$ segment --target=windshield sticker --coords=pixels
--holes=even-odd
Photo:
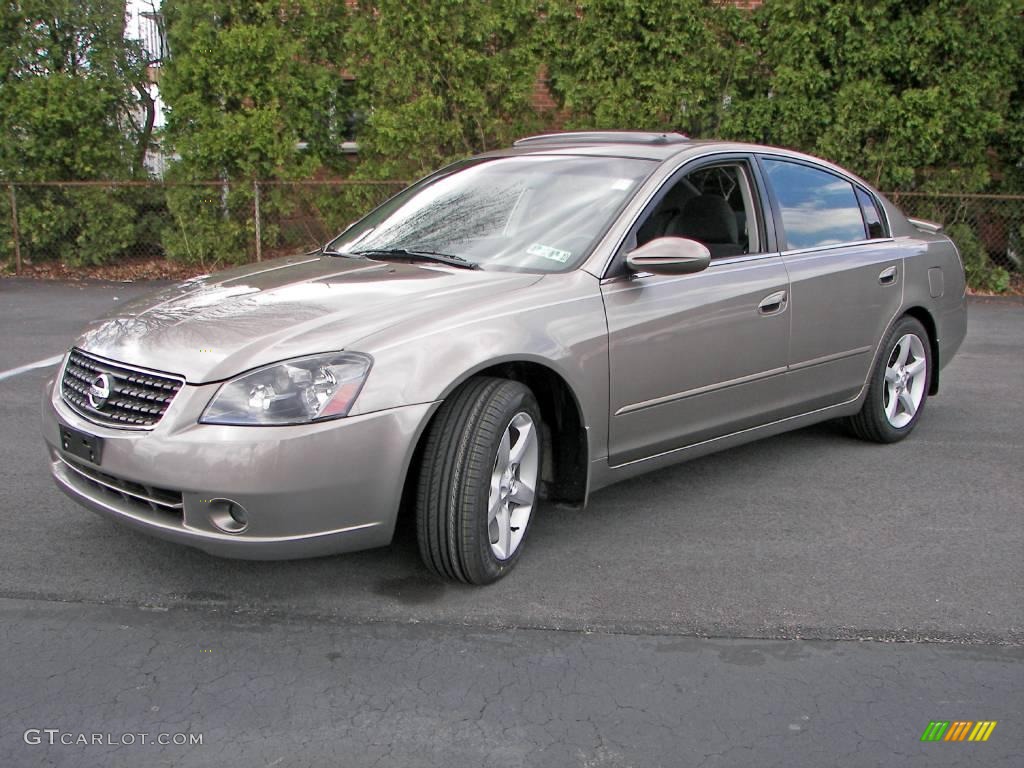
[[[538,243],[534,243],[526,250],[529,254],[538,256],[561,263],[566,263],[571,258],[572,253],[568,251],[558,249]]]
[[[614,182],[610,187],[614,190],[627,190],[631,187],[633,183],[633,179],[624,178],[620,178]]]

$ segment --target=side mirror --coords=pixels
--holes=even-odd
[[[710,262],[710,252],[706,246],[694,240],[676,237],[661,237],[652,240],[627,254],[626,259],[627,267],[634,272],[649,272],[655,274],[676,275],[700,272],[708,267]]]

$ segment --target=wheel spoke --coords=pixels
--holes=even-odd
[[[899,394],[899,402],[902,404],[907,416],[912,418],[916,412],[917,408],[917,404],[909,390],[905,390]]]
[[[514,493],[509,496],[509,501],[513,502],[521,506],[526,506],[532,504],[534,499],[534,489],[522,481],[518,481]]]
[[[492,484],[492,490],[489,497],[488,520],[489,527],[494,522],[502,506],[502,502],[500,490],[494,489]]]
[[[884,376],[886,381],[891,383],[895,383],[899,379],[899,374],[895,367],[886,367]]]
[[[924,371],[926,366],[926,361],[923,359],[918,359],[905,366],[906,373],[911,377],[915,377]]]
[[[515,424],[518,434],[515,442],[511,447],[509,455],[510,462],[514,464],[519,464],[522,460],[529,446],[532,439],[532,432],[535,426],[531,423]],[[508,435],[508,431],[506,431],[506,436]]]
[[[510,463],[510,457],[511,441],[509,431],[506,430],[499,443],[494,470],[500,474],[506,470]]]
[[[896,393],[895,387],[887,387],[888,402],[885,409],[886,416],[891,422],[897,412],[898,397]]]
[[[496,519],[498,526],[498,536],[497,545],[500,555],[503,560],[509,556],[511,548],[511,537],[512,533],[511,529],[510,510],[506,504],[502,504]]]

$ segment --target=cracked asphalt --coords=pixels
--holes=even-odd
[[[407,529],[386,549],[341,557],[282,563],[231,562],[143,537],[83,511],[52,487],[38,430],[39,391],[51,367],[0,380],[0,766],[817,766],[968,765],[1019,766],[1024,749],[1024,466],[1024,302],[1010,300],[972,301],[968,341],[943,374],[942,389],[911,439],[893,447],[858,443],[827,424],[718,454],[603,490],[585,511],[542,507],[521,563],[512,577],[484,590],[447,586],[429,579]],[[124,284],[30,282],[0,279],[0,373],[63,352],[83,322],[153,287]],[[930,720],[998,720],[985,744],[919,742]],[[202,734],[202,745],[141,744],[161,733]],[[94,734],[135,743],[61,744]]]

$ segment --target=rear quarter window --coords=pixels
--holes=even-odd
[[[862,188],[857,187],[856,192],[866,226],[869,239],[873,239],[884,238],[888,236],[884,221],[879,210],[878,204],[874,197]]]

